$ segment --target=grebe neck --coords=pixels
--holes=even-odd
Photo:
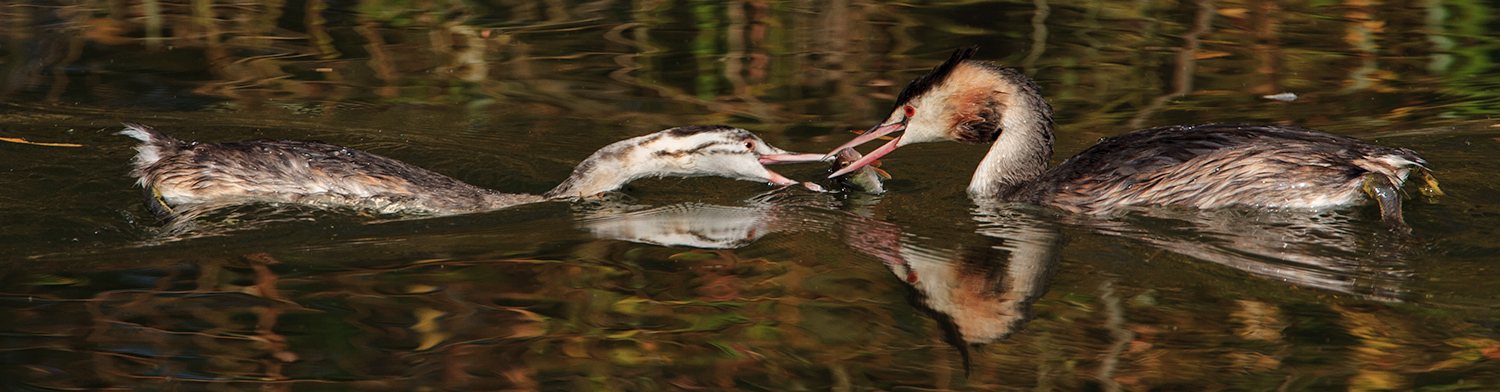
[[[622,173],[605,173],[595,169],[585,170],[581,167],[567,179],[556,187],[541,196],[550,199],[569,199],[587,197],[618,189],[627,183],[638,178],[619,175]]]
[[[1002,117],[1000,133],[974,173],[968,191],[972,197],[1006,197],[1018,188],[1039,178],[1047,168],[1053,149],[1054,137],[1050,106],[1037,94],[1019,88],[1020,94],[1010,94]]]
[[[578,164],[563,182],[540,196],[554,200],[564,200],[568,198],[589,197],[618,189],[634,180],[649,176],[653,173],[659,173],[657,160],[645,155],[639,145],[643,137],[638,137],[605,146]]]

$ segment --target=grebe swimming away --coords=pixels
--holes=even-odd
[[[1055,167],[1048,169],[1054,137],[1051,108],[1032,81],[1014,70],[986,62],[968,61],[976,49],[958,49],[948,60],[906,86],[899,95],[893,112],[883,123],[833,151],[856,146],[897,131],[905,132],[832,176],[855,170],[905,145],[946,140],[973,143],[993,143],[988,153],[981,161],[968,188],[971,197],[1035,203],[1078,213],[1106,214],[1120,207],[1138,205],[1174,205],[1209,209],[1239,205],[1268,208],[1323,208],[1363,201],[1367,195],[1379,204],[1383,220],[1396,229],[1404,229],[1399,188],[1412,170],[1416,170],[1434,193],[1438,185],[1426,170],[1425,161],[1411,150],[1373,145],[1353,138],[1300,127],[1256,124],[1215,124],[1162,127],[1136,131],[1104,140]]]
[[[557,187],[541,195],[504,193],[479,187],[403,162],[354,149],[322,143],[287,140],[256,140],[222,143],[185,142],[140,123],[126,122],[123,134],[141,140],[132,173],[146,192],[147,207],[160,217],[170,216],[172,206],[199,204],[272,202],[369,209],[383,213],[450,214],[485,211],[534,202],[579,198],[617,189],[630,181],[647,177],[678,177],[719,176],[784,185],[799,184],[763,167],[767,164],[819,161],[823,155],[789,153],[769,145],[746,130],[720,125],[695,125],[675,128],[610,144],[588,157]]]

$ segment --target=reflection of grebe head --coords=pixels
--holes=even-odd
[[[919,292],[922,305],[944,316],[939,321],[950,324],[962,341],[971,344],[989,343],[1003,339],[1020,327],[1029,317],[1029,293],[1010,292],[1018,277],[1008,276],[1004,268],[1008,265],[985,257],[997,257],[1003,260],[1003,254],[987,250],[969,250],[956,253],[923,251],[907,247],[901,250],[907,264],[891,269],[899,278]]]
[[[1002,212],[996,215],[985,213],[975,217],[986,226],[979,233],[996,240],[989,244],[953,250],[940,250],[909,243],[901,246],[900,253],[905,265],[890,268],[897,277],[915,289],[920,305],[938,314],[933,318],[951,329],[951,339],[968,344],[982,344],[1004,339],[1021,328],[1031,316],[1031,305],[1045,293],[1049,277],[1055,269],[1059,235],[1055,229],[1023,213]]]

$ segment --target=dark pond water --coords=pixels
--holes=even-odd
[[[1087,2],[650,1],[618,2],[130,1],[14,2],[4,5],[0,67],[0,269],[0,390],[281,390],[1035,390],[1500,390],[1500,205],[1500,67],[1500,9],[1483,2]],[[590,152],[613,141],[685,124],[724,123],[752,130],[779,148],[824,152],[883,118],[900,87],[963,46],[981,46],[979,57],[1018,68],[1035,79],[1057,111],[1057,162],[1108,136],[1156,125],[1241,121],[1301,125],[1415,150],[1430,161],[1447,195],[1428,198],[1409,188],[1405,211],[1413,236],[1396,235],[1382,226],[1372,205],[1308,212],[1146,210],[1114,217],[1073,216],[1026,205],[976,205],[963,191],[985,147],[944,143],[906,147],[882,161],[893,177],[885,195],[827,194],[717,178],[643,180],[633,183],[616,202],[602,205],[538,204],[487,213],[423,219],[257,204],[200,217],[190,230],[169,230],[146,210],[128,172],[132,141],[115,133],[124,119],[146,123],[185,139],[221,141],[261,138],[319,140],[371,151],[504,192],[542,193]],[[823,163],[778,168],[792,179],[819,179]],[[1261,97],[1295,93],[1291,103]]]

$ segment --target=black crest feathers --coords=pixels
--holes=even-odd
[[[907,85],[900,93],[896,101],[896,108],[904,105],[912,99],[929,91],[934,87],[942,83],[953,71],[959,64],[971,58],[977,51],[978,47],[961,48],[954,51],[948,60],[934,68],[923,76],[916,79]]]

